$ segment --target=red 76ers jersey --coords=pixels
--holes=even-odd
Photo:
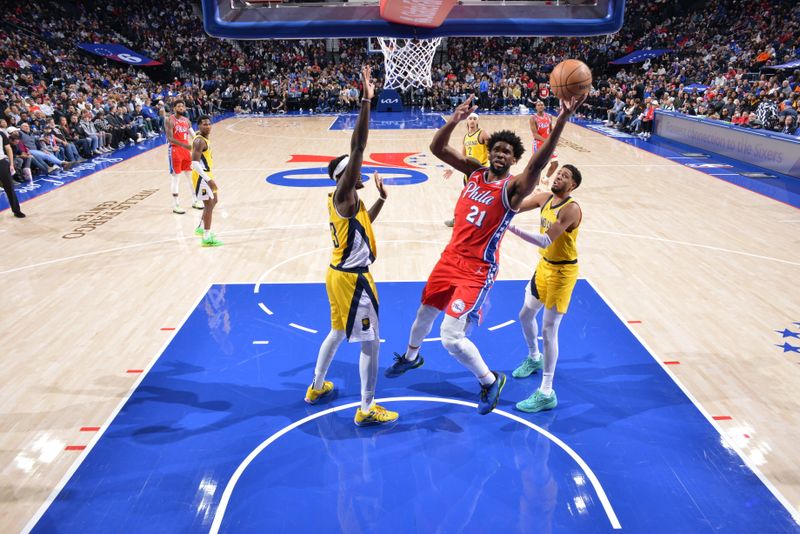
[[[173,136],[176,140],[184,143],[189,144],[189,132],[191,128],[191,124],[188,118],[184,117],[179,117],[173,114]]]
[[[461,257],[469,261],[478,261],[493,265],[498,264],[500,243],[507,228],[516,212],[508,204],[506,189],[511,176],[492,182],[486,182],[489,169],[479,168],[471,174],[455,206],[453,233],[444,253]]]
[[[538,114],[534,114],[535,121],[537,126],[537,132],[541,137],[545,138],[549,137],[551,126],[551,120],[549,115],[539,116]]]

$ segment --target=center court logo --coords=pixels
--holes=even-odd
[[[419,153],[409,153],[376,153],[370,154],[370,158],[363,161],[362,170],[362,181],[368,181],[375,170],[380,174],[387,185],[411,185],[421,183],[428,179],[427,175],[419,170],[419,167],[406,163],[406,159]],[[337,156],[293,154],[287,163],[321,163],[325,166],[305,168],[291,169],[274,173],[266,177],[266,182],[275,185],[291,187],[330,187],[334,184],[328,175],[327,164]]]

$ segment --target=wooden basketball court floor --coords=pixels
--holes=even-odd
[[[349,150],[350,130],[329,131],[333,117],[321,117],[231,118],[213,125],[211,136],[220,195],[213,226],[225,246],[203,250],[193,232],[200,212],[171,213],[166,147],[157,148],[24,204],[28,219],[17,221],[6,211],[0,226],[2,291],[3,372],[1,449],[2,469],[0,524],[6,533],[24,528],[122,402],[171,336],[174,328],[213,283],[323,282],[331,244],[325,204],[329,188],[275,186],[264,179],[285,169],[324,166],[320,163],[288,163],[294,155],[336,156]],[[780,350],[780,329],[800,330],[800,215],[796,209],[570,123],[558,148],[561,163],[573,163],[583,171],[584,183],[575,193],[584,214],[579,244],[581,272],[626,321],[674,377],[717,422],[723,440],[764,476],[794,514],[800,505],[800,464],[796,448],[800,440],[800,355]],[[446,182],[428,149],[433,129],[371,130],[366,155],[396,153],[421,153],[427,182],[390,187],[389,198],[375,226],[380,256],[372,270],[377,281],[424,280],[451,233],[445,225],[461,187],[457,176]],[[509,234],[504,241],[500,279],[529,279],[537,257],[535,249]],[[78,238],[63,239],[79,225],[78,219],[103,203],[128,199],[142,197],[102,225]],[[529,150],[531,139],[526,116],[483,116],[480,125],[490,131],[506,128],[519,132]],[[518,216],[514,224],[535,227],[537,213]],[[368,204],[377,196],[370,182],[361,194]],[[451,142],[457,147],[465,126],[459,126]],[[390,354],[384,348],[380,366],[388,365]],[[181,182],[185,206],[189,185]]]

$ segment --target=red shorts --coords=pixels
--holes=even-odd
[[[533,144],[533,153],[535,153],[540,149],[544,142],[536,140],[535,140]],[[554,149],[551,159],[557,159],[557,153]]]
[[[422,304],[434,307],[457,319],[466,317],[470,320],[480,323],[481,319],[481,310],[496,277],[498,268],[484,262],[466,260],[459,257],[443,254],[431,273],[423,290],[422,299]]]
[[[177,174],[186,171],[191,171],[191,154],[189,150],[175,145],[170,145],[168,151],[169,165],[170,169],[169,170],[170,174]]]

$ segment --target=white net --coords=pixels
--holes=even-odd
[[[384,87],[396,89],[403,91],[413,87],[432,87],[431,72],[432,64],[436,49],[441,42],[441,38],[427,39],[384,38],[380,37],[378,39],[385,59],[386,75]]]

